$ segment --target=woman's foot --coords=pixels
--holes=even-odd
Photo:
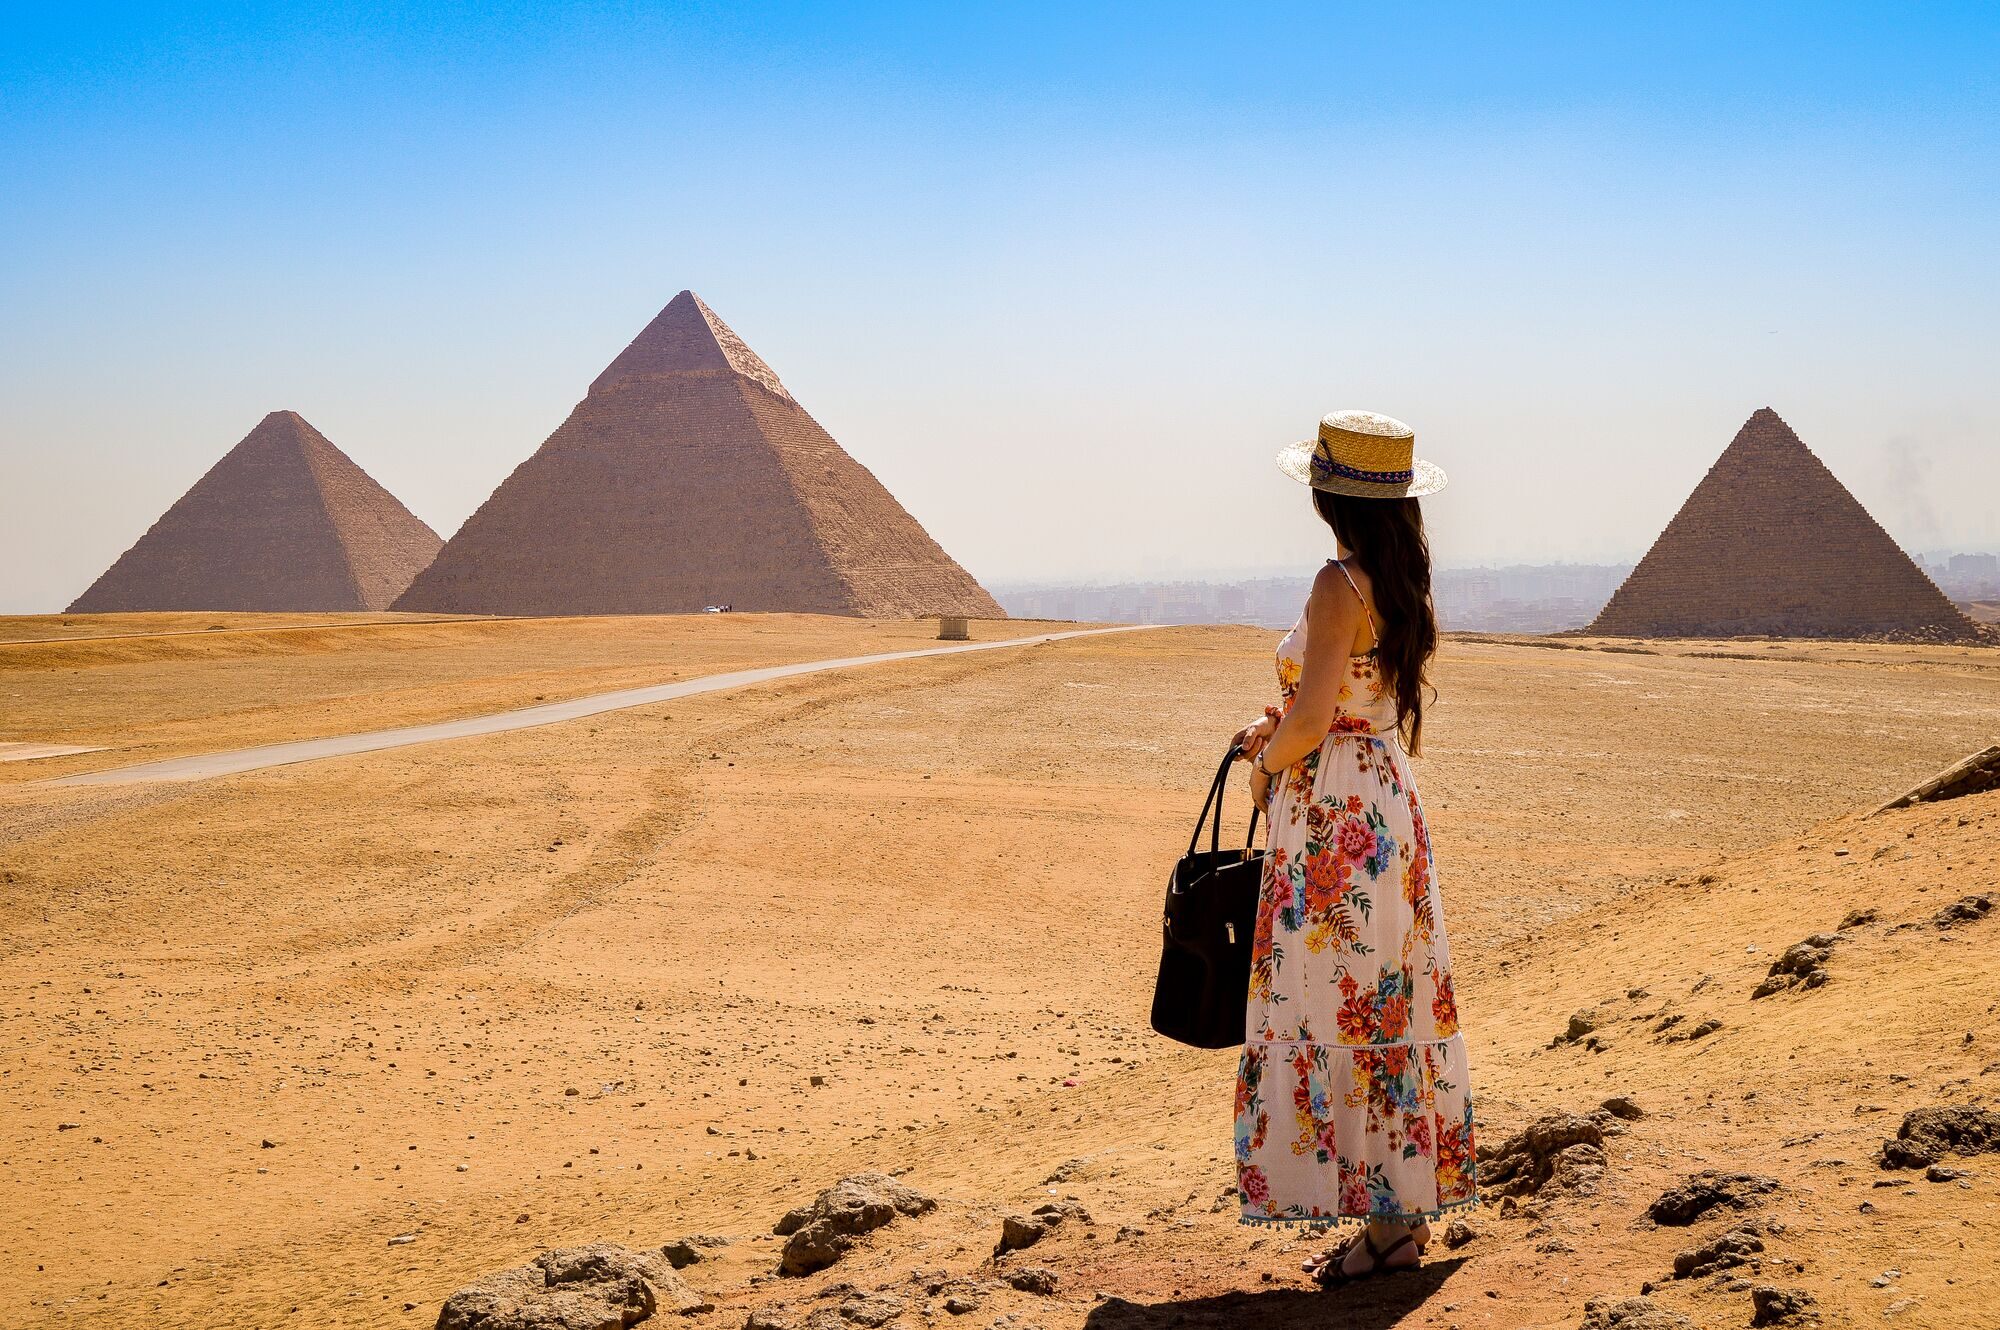
[[[1330,1263],[1343,1261],[1353,1254],[1353,1250],[1359,1245],[1359,1233],[1350,1235],[1342,1241],[1307,1258],[1302,1264],[1302,1271],[1310,1276],[1315,1276]],[[1408,1229],[1419,1258],[1427,1250],[1432,1234],[1427,1221],[1421,1221]]]
[[[1322,1282],[1338,1283],[1415,1268],[1421,1261],[1421,1253],[1412,1230],[1402,1225],[1370,1225],[1361,1232],[1361,1240],[1350,1245],[1345,1251],[1339,1263],[1322,1276]]]

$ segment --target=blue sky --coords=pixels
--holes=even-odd
[[[814,414],[984,580],[1168,576],[1309,567],[1321,535],[1268,456],[1327,410],[1358,405],[1403,416],[1454,482],[1430,507],[1440,559],[1462,562],[1636,557],[1752,409],[1773,405],[1906,545],[2000,545],[2000,234],[2000,8],[1989,6],[1133,6],[376,6],[11,9],[0,63],[0,612],[60,608],[269,409],[297,409],[445,535],[559,423],[596,373],[679,288],[694,287],[764,356]]]

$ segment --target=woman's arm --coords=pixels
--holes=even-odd
[[[1261,753],[1256,774],[1281,771],[1299,761],[1320,745],[1331,727],[1352,648],[1363,614],[1360,600],[1339,569],[1328,564],[1317,577],[1306,609],[1307,643],[1300,682],[1290,708]]]

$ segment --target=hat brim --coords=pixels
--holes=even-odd
[[[1409,482],[1385,483],[1358,481],[1336,476],[1315,480],[1312,475],[1311,462],[1318,440],[1307,440],[1288,445],[1275,457],[1279,469],[1295,480],[1323,491],[1364,498],[1412,498],[1434,493],[1446,486],[1447,478],[1443,469],[1420,457],[1412,462],[1412,478]]]

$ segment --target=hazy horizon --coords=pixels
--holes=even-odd
[[[1362,406],[1407,418],[1453,484],[1426,505],[1440,565],[1634,562],[1754,409],[1773,407],[1906,549],[1992,549],[2000,533],[2000,391],[1988,361],[2000,335],[2000,265],[1991,224],[2000,195],[2000,12],[1980,6],[1482,10],[1179,9],[950,11],[782,6],[636,13],[603,5],[471,14],[124,10],[20,16],[0,61],[0,159],[13,186],[0,208],[0,613],[66,605],[269,410],[295,409],[445,537],[560,423],[594,377],[680,288],[694,288],[775,370],[802,404],[983,582],[1154,580],[1312,565],[1325,539],[1303,495],[1269,460],[1329,409]]]

